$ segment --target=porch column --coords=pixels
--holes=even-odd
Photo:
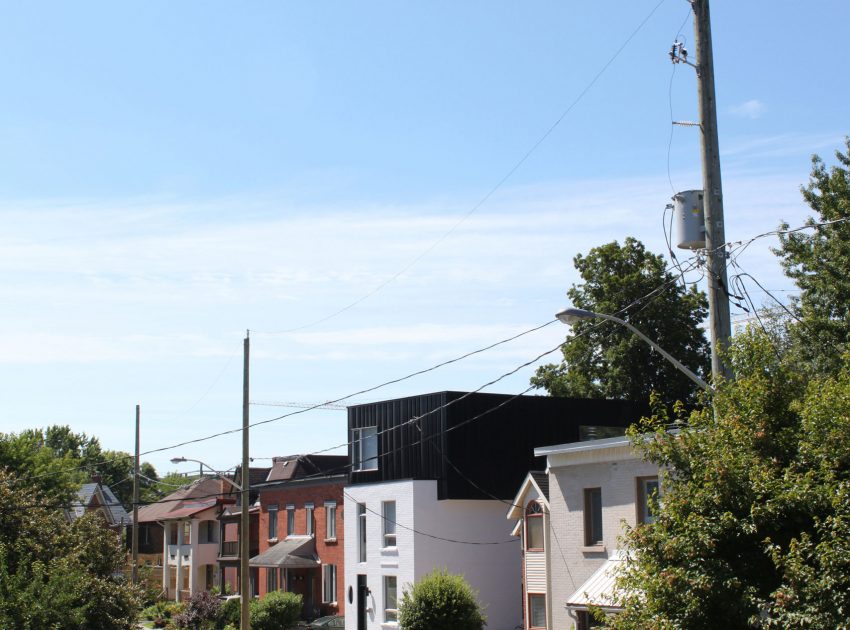
[[[180,592],[182,588],[183,580],[182,549],[184,538],[183,534],[184,532],[182,521],[178,521],[174,524],[177,526],[177,560],[176,577],[175,600],[180,602]]]
[[[162,523],[163,531],[162,568],[162,586],[164,591],[168,593],[170,582],[170,576],[171,568],[169,558],[169,553],[170,533],[172,525],[170,521],[165,521]]]

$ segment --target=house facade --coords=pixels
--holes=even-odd
[[[515,525],[514,533],[522,537],[524,564],[523,585],[524,629],[567,629],[584,630],[593,624],[587,612],[590,606],[616,612],[611,594],[616,568],[623,559],[623,552],[618,546],[624,523],[630,527],[653,520],[652,505],[660,490],[657,466],[642,459],[626,437],[611,438],[536,448],[535,455],[546,457],[546,482],[536,473],[530,474],[515,497],[507,516]]]
[[[259,499],[259,552],[251,560],[251,566],[258,571],[258,593],[261,598],[271,591],[282,590],[301,594],[304,604],[302,617],[309,619],[338,613],[343,599],[343,557],[344,541],[343,518],[343,488],[347,481],[347,456],[298,455],[274,458],[271,470],[265,482],[258,485]]]
[[[534,446],[577,440],[585,433],[595,433],[599,427],[625,427],[640,416],[629,404],[620,402],[456,392],[439,393],[348,407],[350,482],[345,491],[345,617],[347,630],[368,630],[398,626],[398,605],[404,588],[438,567],[462,574],[478,593],[491,630],[512,630],[522,623],[523,611],[519,600],[521,569],[516,538],[511,536],[513,525],[504,519],[504,502],[512,498],[528,470],[544,462],[534,455]]]
[[[114,531],[120,536],[122,529],[132,522],[132,516],[127,512],[109,486],[102,483],[100,475],[93,475],[90,483],[83,484],[70,508],[66,510],[66,517],[70,523],[88,512],[99,512],[103,517],[104,526]]]

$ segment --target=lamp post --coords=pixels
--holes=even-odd
[[[687,376],[704,390],[709,392],[713,391],[711,386],[658,345],[639,330],[628,322],[618,317],[577,308],[567,308],[557,313],[556,318],[563,323],[570,325],[584,319],[600,319],[612,321],[624,326],[658,352],[681,372]]]
[[[241,504],[242,511],[240,529],[240,595],[241,603],[240,630],[250,630],[250,609],[248,605],[250,603],[249,594],[244,587],[249,574],[248,539],[250,535],[250,524],[247,506],[247,499],[244,499]],[[172,464],[190,462],[199,463],[202,473],[205,466],[217,476],[235,489],[244,497],[245,493],[243,486],[236,483],[204,462],[196,459],[181,457],[175,457],[170,460]],[[243,467],[242,474],[242,481],[245,486],[246,472]]]

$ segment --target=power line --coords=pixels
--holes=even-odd
[[[529,158],[549,137],[567,116],[581,101],[657,11],[666,0],[660,0],[651,10],[568,106],[563,110],[559,116],[508,171],[503,175],[489,191],[446,232],[406,265],[372,290],[362,296],[330,314],[303,325],[279,331],[254,331],[260,334],[284,334],[304,330],[334,318],[356,306],[377,293],[396,280],[431,252],[452,234],[471,216],[492,198],[495,193],[518,171]]]

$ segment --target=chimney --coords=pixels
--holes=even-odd
[[[102,480],[101,474],[97,473],[92,473],[91,477],[91,481],[92,483],[101,484]]]

